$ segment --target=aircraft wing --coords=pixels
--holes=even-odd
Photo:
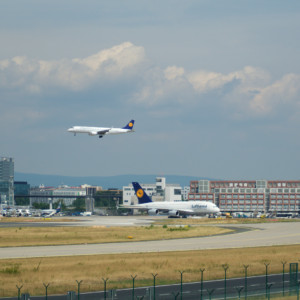
[[[118,207],[122,208],[131,209],[148,210],[149,210],[149,208],[138,206],[140,205],[121,205]]]
[[[98,135],[104,135],[108,132],[109,132],[110,129],[105,129],[107,130],[102,130],[97,132]]]

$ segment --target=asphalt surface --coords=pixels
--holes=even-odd
[[[154,252],[177,251],[235,248],[252,247],[279,245],[285,245],[300,244],[300,222],[284,223],[273,223],[238,225],[231,225],[227,227],[238,229],[237,233],[233,234],[205,237],[167,240],[135,242],[134,240],[128,242],[118,243],[95,244],[71,245],[26,247],[10,247],[0,248],[0,259],[17,258],[42,257],[68,256],[75,255],[86,255],[109,254]],[[149,225],[152,221],[153,217],[88,217],[82,218],[83,222],[65,223],[60,224],[64,226],[118,226]],[[57,226],[55,222],[49,226]],[[33,226],[39,226],[38,223]],[[226,227],[225,224],[220,227]],[[18,223],[17,226],[22,226]]]

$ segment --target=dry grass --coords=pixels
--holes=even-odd
[[[186,226],[182,227],[176,227],[156,226],[150,225],[152,226],[136,227],[107,227],[103,226],[85,227],[30,227],[0,228],[0,247],[17,246],[44,245],[79,244],[94,243],[122,242],[125,241],[134,241],[155,240],[193,237],[214,235],[227,233],[233,230],[223,228],[208,226],[198,227],[190,227]]]
[[[81,220],[79,219],[77,220],[73,218],[56,218],[58,217],[52,218],[34,217],[1,217],[0,215],[0,223],[40,223],[40,222],[44,223],[63,222],[76,222]]]
[[[155,222],[155,224],[161,224],[159,225],[168,224],[172,225],[177,224],[198,225],[209,224],[228,224],[226,225],[234,224],[232,225],[239,224],[247,224],[268,223],[289,222],[300,222],[300,219],[288,219],[280,218],[276,219],[260,218],[234,218],[230,219],[222,218],[187,218],[179,219],[174,218],[176,219],[166,219],[160,220]]]
[[[51,283],[48,290],[49,294],[64,293],[69,290],[76,290],[76,280],[83,280],[81,287],[82,292],[99,290],[103,288],[102,278],[109,278],[107,289],[132,287],[131,275],[138,275],[135,282],[136,286],[152,285],[153,279],[151,273],[158,273],[157,284],[180,283],[180,270],[185,272],[183,278],[185,282],[200,280],[200,268],[205,268],[204,280],[224,278],[224,271],[222,265],[228,264],[229,268],[227,272],[228,277],[235,277],[244,276],[244,265],[249,265],[248,272],[249,276],[265,273],[265,262],[269,262],[269,273],[278,273],[282,271],[281,261],[294,262],[299,262],[300,256],[300,245],[292,246],[280,246],[253,248],[193,251],[131,254],[81,256],[46,258],[18,259],[0,260],[0,297],[9,296],[16,296],[17,292],[16,285],[23,285],[22,291],[33,295],[44,294],[45,289],[42,283]]]

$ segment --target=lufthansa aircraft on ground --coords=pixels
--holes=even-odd
[[[60,205],[56,208],[58,209],[45,209],[41,211],[41,216],[44,217],[51,217],[60,212],[61,210],[61,205]]]
[[[75,133],[73,134],[76,135],[76,133],[86,133],[90,135],[90,136],[94,136],[98,135],[100,139],[101,138],[105,135],[114,134],[118,134],[125,133],[134,132],[133,128],[134,122],[134,120],[131,120],[126,126],[122,128],[104,127],[94,127],[78,126],[74,126],[68,129],[68,133],[69,132]]]
[[[143,210],[147,210],[151,214],[158,214],[159,212],[166,213],[171,217],[178,217],[184,215],[198,215],[219,214],[220,210],[214,203],[206,201],[182,201],[172,202],[168,201],[153,202],[140,185],[140,184],[136,182],[132,182],[139,204],[137,205],[130,205],[122,206],[123,208],[127,208]]]

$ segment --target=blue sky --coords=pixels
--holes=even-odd
[[[300,82],[299,38],[300,28],[300,1],[235,0],[157,1],[4,1],[0,1],[0,122],[1,156],[15,157],[15,171],[21,172],[80,176],[132,174],[174,174],[227,179],[298,179],[299,168]],[[74,125],[122,127],[131,119],[136,119],[134,134],[98,138],[82,135],[73,136],[65,130]]]

